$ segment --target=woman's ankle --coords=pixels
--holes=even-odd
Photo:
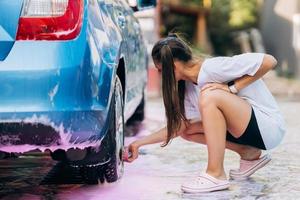
[[[261,150],[253,147],[247,146],[243,148],[239,154],[241,158],[241,159],[246,160],[250,160],[248,161],[255,160],[259,159],[259,158],[262,152]]]
[[[207,175],[208,173],[209,175],[221,180],[225,180],[227,179],[226,174],[223,168],[223,170],[211,170],[207,169],[206,171]]]

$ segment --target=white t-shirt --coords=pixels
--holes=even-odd
[[[232,80],[234,80],[245,75],[253,76],[257,72],[261,65],[265,54],[259,53],[246,53],[244,54],[238,55],[231,57],[217,57],[205,59],[203,63],[198,76],[197,85],[190,82],[186,81],[185,106],[185,110],[187,119],[193,119],[197,118],[201,120],[201,116],[199,110],[199,104],[200,90],[205,84],[213,82],[222,83],[226,83]],[[285,123],[274,98],[264,83],[262,79],[259,79],[239,91],[237,95],[247,101],[253,108],[263,141],[267,149],[271,149],[277,146],[282,139],[285,133]]]

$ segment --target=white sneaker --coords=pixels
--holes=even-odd
[[[182,184],[181,188],[183,192],[190,193],[199,193],[210,192],[228,189],[230,186],[230,184],[228,180],[221,180],[214,177],[206,173],[202,173],[197,177],[193,178],[193,179],[186,182]]]
[[[269,154],[267,154],[256,160],[250,161],[240,159],[240,169],[230,170],[229,174],[230,178],[235,179],[246,179],[253,174],[259,169],[263,167],[268,163],[271,161],[271,155]]]

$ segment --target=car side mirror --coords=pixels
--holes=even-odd
[[[156,2],[157,4],[156,0],[129,0],[129,3],[131,7],[132,7],[134,11],[139,11],[151,8],[156,6]]]

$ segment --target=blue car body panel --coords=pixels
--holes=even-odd
[[[84,0],[84,13],[81,32],[75,39],[63,41],[15,41],[16,33],[23,2],[22,0],[0,0],[0,121],[0,125],[9,123],[22,124],[26,123],[47,125],[58,131],[58,138],[44,145],[38,144],[33,140],[31,145],[50,147],[55,145],[58,149],[60,144],[68,142],[70,147],[76,144],[99,141],[105,136],[107,124],[106,120],[108,115],[117,69],[121,60],[125,63],[125,76],[124,91],[125,97],[125,121],[132,115],[142,98],[147,78],[147,58],[146,51],[137,20],[133,16],[133,12],[124,0],[107,1]],[[6,151],[8,145],[24,145],[17,136],[12,137],[2,133],[0,137],[0,150]]]

